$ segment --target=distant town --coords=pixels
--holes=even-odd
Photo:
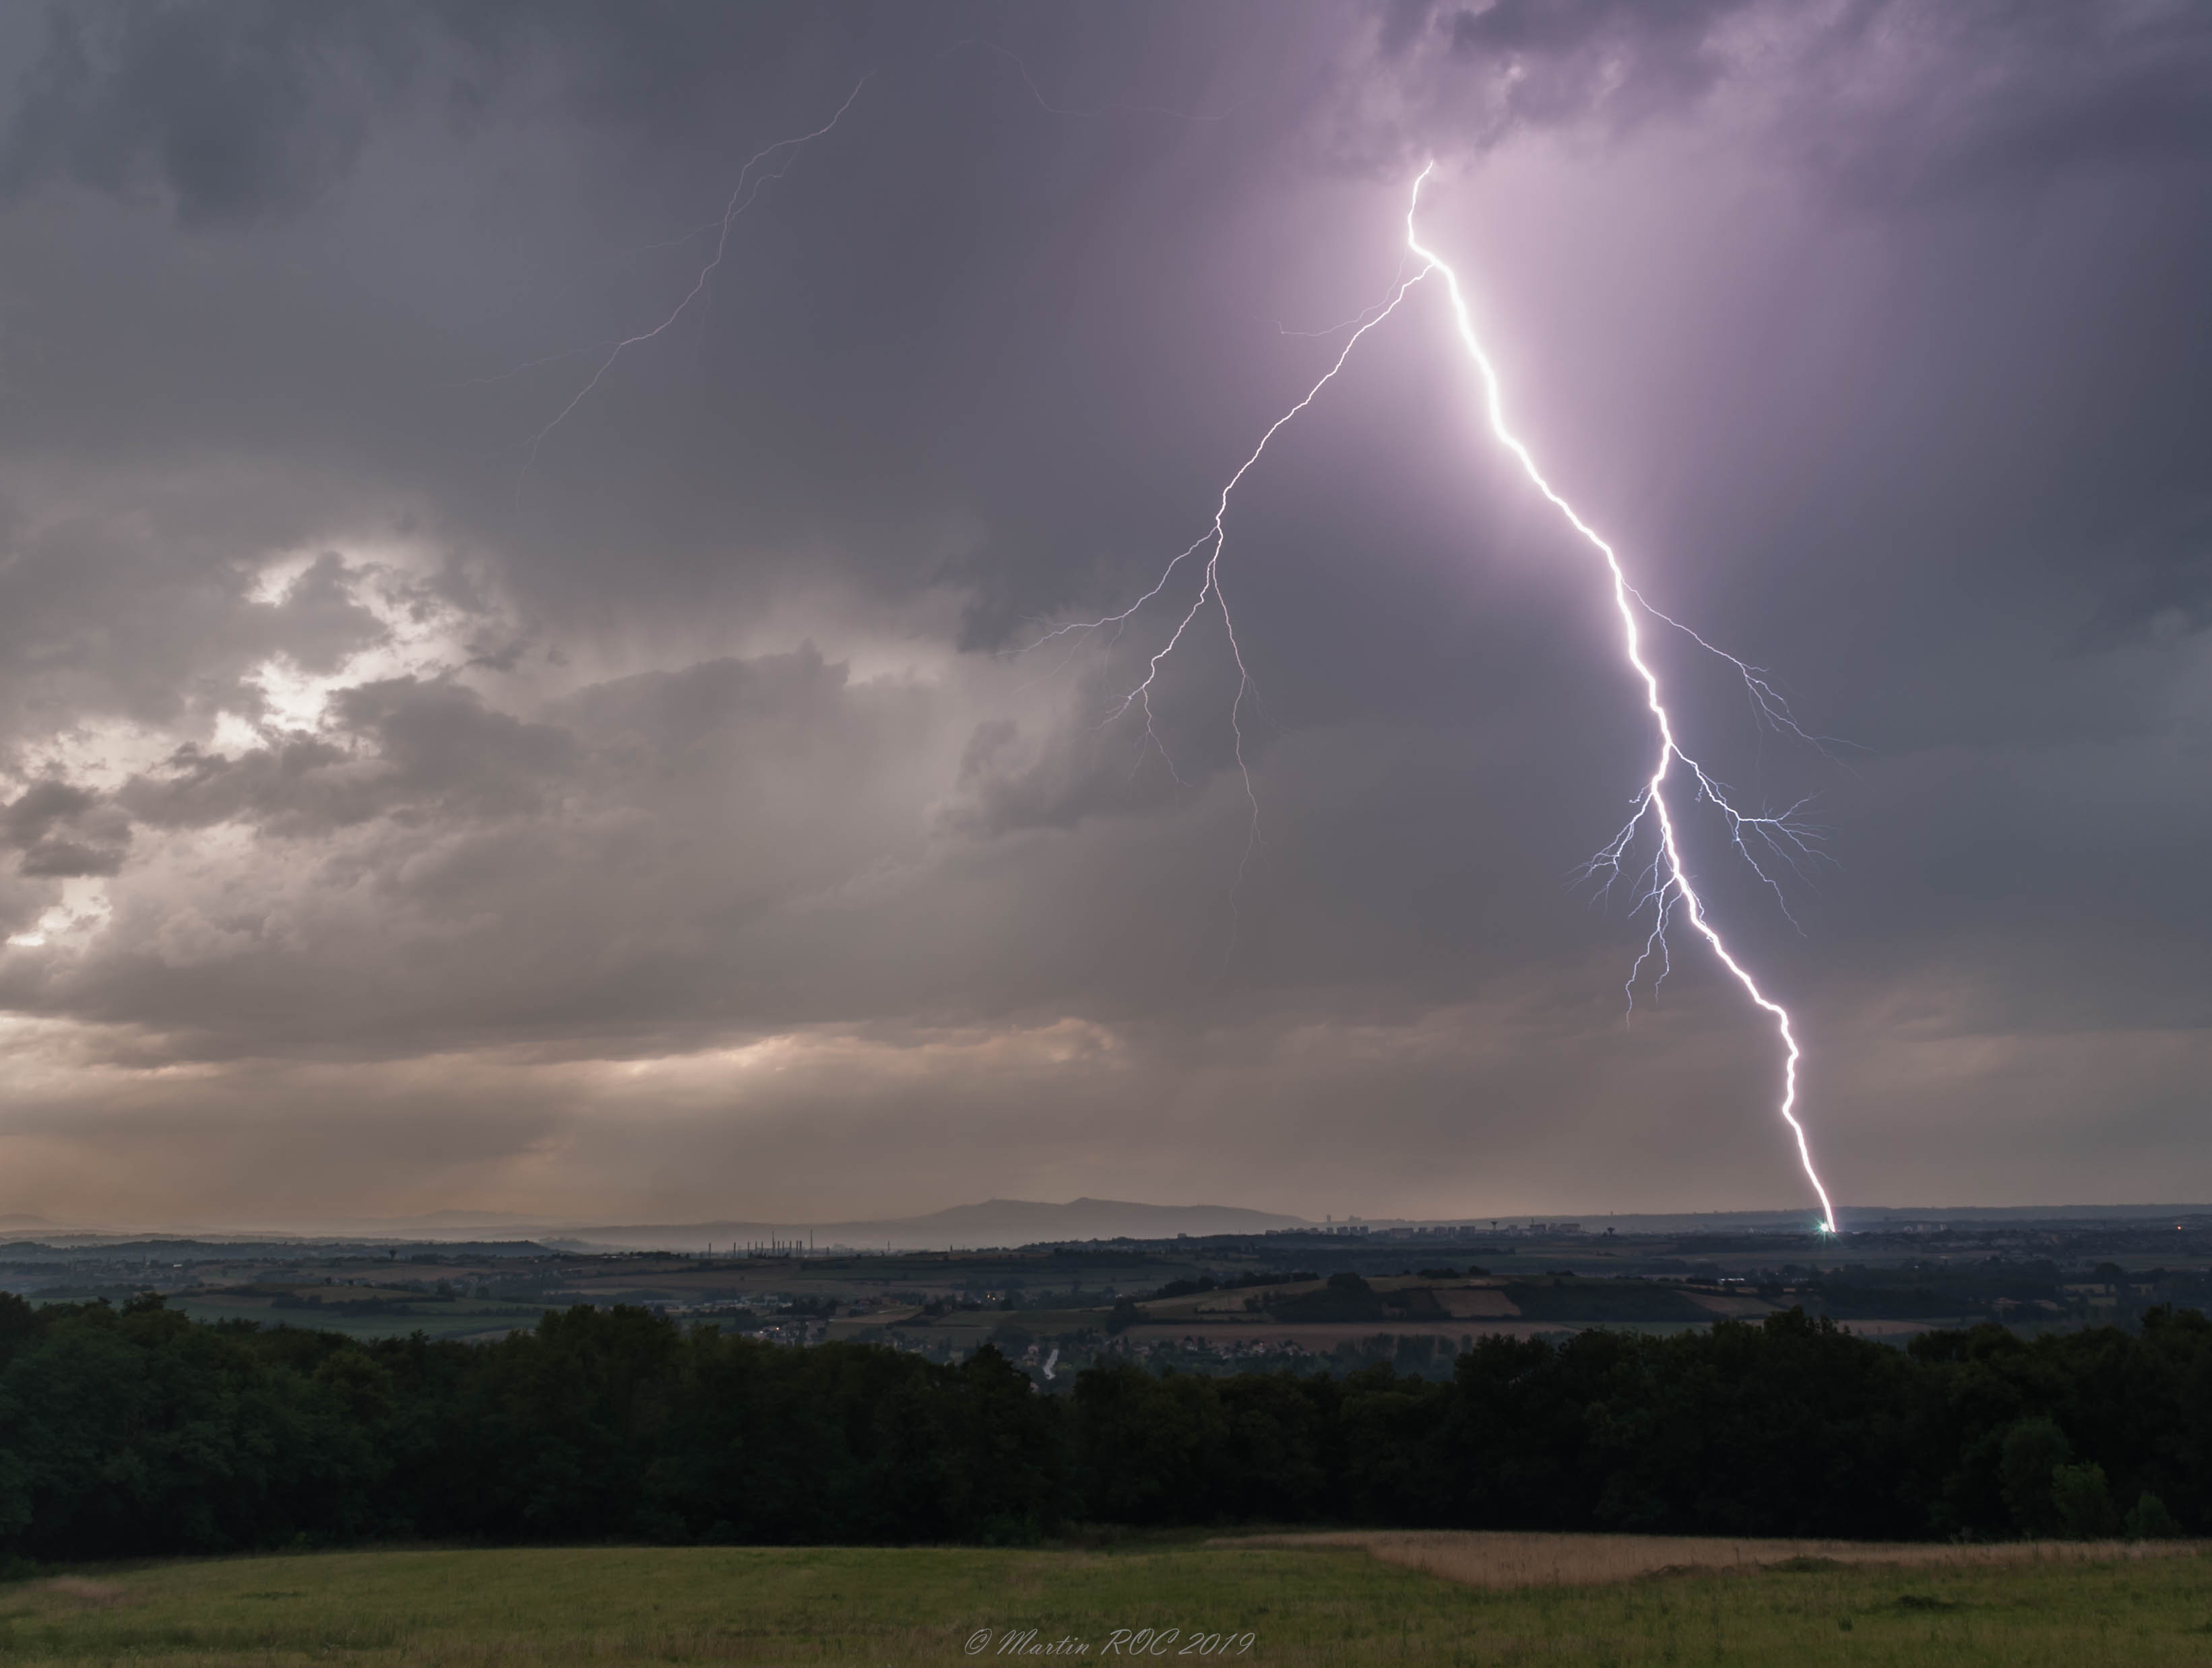
[[[1563,1337],[1589,1328],[1668,1334],[1799,1309],[1869,1337],[1899,1344],[1929,1331],[1993,1324],[2024,1336],[2133,1322],[2156,1306],[2204,1308],[2212,1295],[2212,1209],[2186,1208],[2158,1215],[1989,1212],[1882,1221],[1833,1237],[1755,1218],[1485,1221],[1478,1224],[1340,1221],[1243,1233],[887,1249],[779,1235],[688,1251],[608,1248],[529,1240],[455,1241],[64,1235],[0,1244],[0,1287],[38,1303],[158,1300],[193,1320],[333,1331],[363,1340],[414,1336],[489,1343],[573,1306],[641,1307],[678,1321],[795,1345],[838,1340],[877,1343],[940,1361],[962,1360],[988,1343],[1049,1390],[1085,1365],[1120,1357],[1211,1374],[1272,1365],[1342,1370],[1387,1361],[1401,1371],[1442,1376],[1473,1339],[1490,1336]]]

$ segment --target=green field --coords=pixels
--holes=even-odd
[[[1954,1668],[2212,1664],[2212,1559],[2201,1551],[2134,1562],[2036,1562],[2002,1567],[1832,1566],[1817,1559],[1763,1572],[1663,1573],[1607,1586],[1485,1590],[1381,1562],[1356,1549],[1285,1549],[1156,1541],[1096,1550],[641,1549],[412,1550],[302,1555],[89,1569],[0,1585],[0,1662],[37,1663],[478,1665],[684,1663],[904,1664],[1002,1659],[1001,1641],[1032,1630],[1038,1647],[1064,1639],[1089,1641],[1088,1657],[1121,1656],[1136,1629],[1179,1630],[1159,1659],[1219,1635],[1224,1648],[1186,1653],[1279,1664],[1647,1665],[1936,1665]]]
[[[186,1297],[170,1300],[169,1307],[195,1321],[249,1320],[264,1327],[288,1325],[340,1334],[362,1341],[408,1337],[418,1331],[432,1338],[495,1337],[509,1330],[535,1327],[545,1307],[466,1299],[398,1304],[389,1313],[366,1315],[330,1312],[319,1307],[287,1309],[213,1299]]]

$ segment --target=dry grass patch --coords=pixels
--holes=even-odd
[[[1474,1586],[1501,1589],[1611,1584],[1675,1571],[1778,1568],[1808,1571],[1852,1565],[1943,1568],[2143,1559],[2203,1552],[2211,1543],[2194,1541],[2021,1542],[1960,1544],[1490,1532],[1359,1531],[1217,1538],[1208,1544],[1273,1548],[1359,1548],[1383,1562]]]
[[[59,1576],[37,1583],[35,1589],[66,1600],[77,1608],[109,1608],[118,1603],[128,1591],[120,1582],[75,1576]]]

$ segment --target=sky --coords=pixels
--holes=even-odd
[[[476,1209],[580,1221],[859,1220],[991,1198],[1106,1197],[1372,1217],[1806,1207],[1770,1026],[1678,922],[1670,976],[1623,990],[1651,923],[1581,874],[1630,813],[1654,744],[1601,565],[1493,442],[1439,282],[1418,282],[1237,483],[1219,565],[1249,694],[1218,612],[1200,612],[1139,709],[1124,704],[1196,595],[1195,562],[1115,629],[1059,631],[1130,607],[1211,522],[1223,486],[1404,276],[1406,202],[1425,164],[1421,232],[1460,272],[1517,433],[1659,610],[1771,676],[1815,745],[1760,724],[1732,667],[1660,625],[1648,640],[1686,747],[1751,810],[1802,804],[1817,853],[1763,888],[1707,806],[1684,810],[1687,864],[1717,925],[1796,1022],[1812,1150],[1840,1206],[2212,1199],[2212,16],[2199,5],[1448,0],[1334,4],[93,3],[0,15],[0,1201],[58,1223],[236,1224]]]

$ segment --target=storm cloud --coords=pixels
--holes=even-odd
[[[1577,876],[1626,816],[1651,743],[1590,556],[1489,441],[1439,294],[1419,285],[1238,486],[1220,567],[1254,691],[1243,704],[1219,615],[1201,610],[1144,703],[1127,701],[1196,594],[1196,562],[1111,627],[1209,524],[1222,485],[1395,281],[1412,173],[1437,161],[1424,227],[1467,275],[1521,431],[1667,612],[1774,673],[1819,748],[1758,726],[1728,666],[1667,631],[1653,646],[1700,758],[1755,804],[1808,803],[1826,852],[1771,894],[1700,824],[1693,858],[1717,913],[1800,1015],[1814,1142],[1844,1201],[1988,1203],[2204,1195],[2212,728],[2212,26],[2194,6],[1395,3],[1370,6],[322,6],[234,1],[11,14],[0,167],[0,1210],[149,1224],[483,1208],[614,1218],[902,1215],[988,1195],[1135,1196],[1364,1215],[1771,1206],[1802,1192],[1771,1106],[1770,1041],[1695,952],[1626,1020],[1622,982],[1649,927]]]

